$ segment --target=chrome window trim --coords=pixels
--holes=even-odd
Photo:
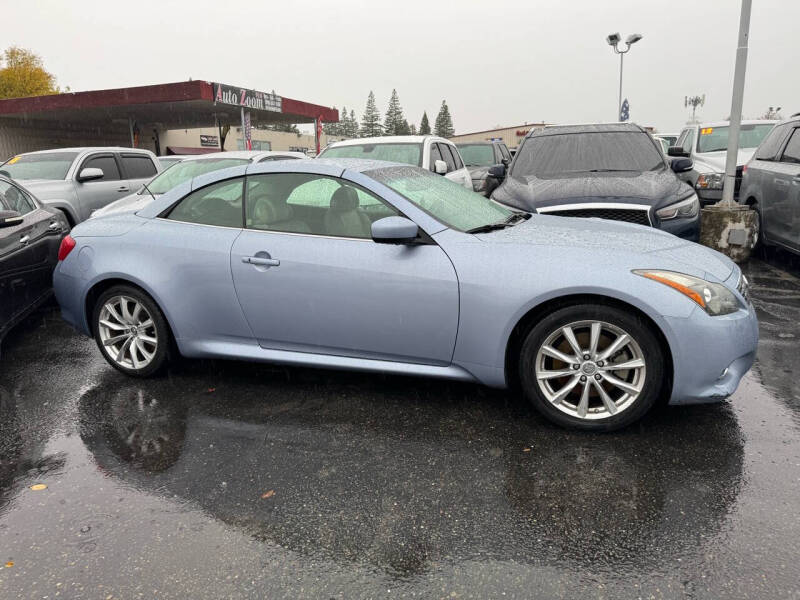
[[[597,209],[626,210],[638,210],[646,212],[649,224],[652,225],[652,221],[650,213],[651,206],[639,204],[616,203],[610,202],[591,202],[585,203],[557,205],[538,208],[535,210],[541,214],[546,214],[551,212],[588,210]]]
[[[320,234],[279,231],[275,230],[259,229],[248,227],[233,227],[207,224],[203,223],[189,222],[175,219],[171,219],[167,217],[156,217],[153,219],[167,222],[193,225],[198,226],[237,230],[242,231],[251,231],[255,232],[298,236],[320,238],[344,240],[367,242],[374,242],[373,238],[362,238],[335,236]]]

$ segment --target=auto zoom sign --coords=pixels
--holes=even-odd
[[[215,83],[214,90],[215,102],[230,105],[241,106],[247,108],[277,112],[282,112],[282,106],[281,97],[275,94],[257,91],[223,84]]]

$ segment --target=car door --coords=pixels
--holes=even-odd
[[[443,365],[451,362],[458,322],[458,285],[453,265],[439,246],[429,242],[416,245],[377,244],[371,240],[370,223],[382,217],[399,214],[390,204],[349,181],[316,173],[276,173],[248,176],[246,200],[246,230],[235,240],[231,254],[231,265],[237,296],[259,345],[267,349]]]
[[[446,177],[452,181],[460,184],[472,190],[472,182],[470,174],[468,170],[465,166],[459,152],[455,146],[447,143],[439,142],[440,151],[443,155],[444,159],[448,166],[448,170]]]
[[[800,126],[793,129],[780,156],[769,172],[764,173],[769,195],[768,207],[765,219],[769,226],[768,237],[770,241],[776,241],[789,246],[794,249],[800,249]]]
[[[74,176],[76,192],[78,197],[80,213],[79,218],[83,220],[87,219],[92,212],[130,193],[130,185],[122,176],[114,152],[101,152],[92,154],[84,158],[76,170]],[[103,172],[103,177],[99,179],[81,181],[80,173],[86,168],[100,168]]]
[[[127,182],[130,189],[134,192],[141,188],[142,184],[146,183],[158,173],[158,168],[150,155],[142,153],[131,153],[121,152],[119,157],[122,168],[122,174]]]
[[[20,213],[23,217],[22,223],[12,227],[0,228],[0,329],[26,310],[51,289],[52,271],[56,258],[50,250],[49,239],[56,232],[49,228],[51,222],[55,222],[60,232],[58,221],[49,211],[38,207],[25,191],[9,182],[0,180],[0,207]]]

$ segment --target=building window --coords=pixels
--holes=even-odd
[[[252,150],[257,151],[271,151],[271,141],[251,140]],[[237,140],[237,150],[244,150],[245,146],[244,139],[239,137]]]

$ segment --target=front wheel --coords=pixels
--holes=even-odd
[[[641,418],[653,405],[661,393],[664,376],[664,360],[661,347],[649,324],[642,318],[614,307],[599,305],[575,305],[555,311],[534,325],[525,338],[521,348],[519,369],[523,388],[531,403],[548,419],[562,426],[588,430],[607,431],[621,428]]]
[[[95,305],[93,313],[93,327],[97,344],[105,359],[113,366],[124,373],[134,376],[145,377],[155,374],[163,368],[167,362],[170,338],[169,330],[162,313],[154,301],[144,292],[131,286],[113,286],[101,295]]]

